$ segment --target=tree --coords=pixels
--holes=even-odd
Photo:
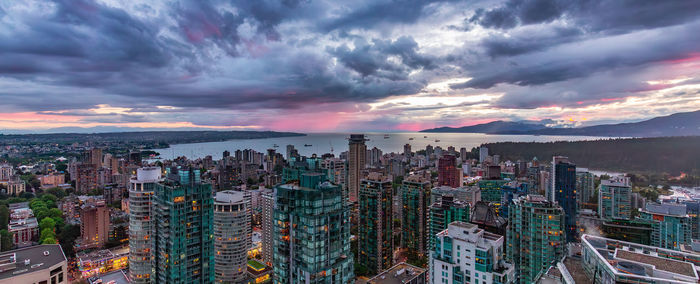
[[[80,225],[65,224],[60,231],[58,238],[59,242],[65,253],[68,258],[71,258],[75,256],[75,252],[73,248],[76,240],[80,235]]]
[[[48,212],[49,217],[54,218],[62,218],[62,214],[63,214],[61,210],[57,208],[50,208]]]
[[[45,191],[46,194],[51,194],[55,196],[56,198],[60,199],[66,196],[66,191],[60,188],[56,187],[52,188],[50,188],[46,190]]]
[[[0,205],[0,229],[7,229],[7,224],[8,226],[9,220],[10,212],[8,207],[4,205]]]
[[[43,233],[44,228],[45,229],[49,229],[53,231],[55,228],[56,223],[53,218],[48,217],[46,217],[40,221],[39,226]]]
[[[0,246],[2,251],[7,251],[12,249],[13,248],[13,244],[12,235],[7,229],[4,229],[0,230]]]

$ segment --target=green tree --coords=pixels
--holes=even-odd
[[[56,223],[53,218],[47,217],[45,218],[40,220],[39,226],[43,233],[44,228],[45,229],[50,229],[53,233],[53,231],[55,228]]]
[[[13,242],[11,233],[6,229],[2,229],[1,231],[0,229],[0,246],[2,251],[5,251],[12,250],[13,246]]]
[[[54,218],[62,218],[62,214],[63,214],[61,210],[57,208],[50,208],[48,212],[49,217]]]
[[[75,252],[73,248],[76,240],[80,235],[80,225],[65,224],[60,231],[58,238],[60,244],[63,249],[65,254],[69,258],[75,257]]]
[[[7,229],[7,224],[8,226],[9,220],[10,212],[8,207],[4,205],[0,205],[0,229]]]

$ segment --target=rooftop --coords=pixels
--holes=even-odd
[[[695,277],[695,270],[692,264],[686,262],[676,261],[668,258],[664,258],[643,254],[617,249],[615,254],[616,258],[623,259],[653,265],[657,268],[656,269],[675,273],[691,277]]]
[[[372,278],[368,280],[367,284],[402,284],[410,281],[419,277],[424,277],[425,269],[421,268],[402,262],[386,270]]]
[[[0,255],[0,280],[11,278],[22,274],[31,273],[45,269],[65,261],[67,260],[59,244],[55,244],[53,245],[40,245],[9,251],[8,251]]]
[[[104,284],[126,284],[130,283],[127,278],[125,273],[121,270],[117,270],[100,276],[91,277],[88,279],[88,283],[91,284],[103,283]]]

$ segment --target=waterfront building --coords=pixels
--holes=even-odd
[[[325,181],[323,173],[307,173],[302,175],[297,185],[292,183],[277,186],[276,205],[274,216],[274,254],[273,258],[274,282],[282,284],[311,283],[354,283],[353,255],[350,248],[350,209],[344,199],[341,187]]]
[[[161,179],[161,167],[147,167],[137,169],[137,174],[130,179],[128,206],[129,214],[129,245],[130,251],[128,260],[129,262],[129,275],[133,283],[150,283],[150,278],[153,273],[153,268],[151,263],[153,259],[152,248],[152,234],[154,221],[151,215],[152,201],[155,186]]]
[[[565,220],[565,211],[555,202],[548,201],[545,197],[538,195],[526,195],[514,199],[509,211],[509,222],[507,232],[507,260],[515,265],[517,281],[524,284],[533,282],[541,272],[545,271],[553,262],[561,259],[564,255],[566,241],[564,232]]]
[[[213,283],[215,278],[214,270],[213,213],[213,201],[211,184],[201,182],[199,170],[184,168],[171,168],[166,179],[155,186],[152,212],[155,222],[153,234],[154,274],[151,279],[157,283]]]
[[[392,180],[383,176],[379,173],[373,172],[365,179],[361,181],[358,201],[359,205],[358,246],[358,250],[356,255],[357,263],[364,266],[368,269],[370,275],[374,275],[382,271],[391,267],[393,263],[393,253],[394,251],[393,240]]]
[[[493,234],[479,228],[474,224],[463,222],[451,222],[447,228],[436,235],[436,242],[430,258],[431,276],[433,283],[457,284],[466,283],[479,283],[488,284],[497,283],[501,284],[510,283],[515,283],[515,271],[514,266],[503,259],[504,251],[504,236]]]
[[[251,194],[247,191],[236,191],[231,190],[225,191],[217,192],[214,199],[214,215],[213,219],[214,241],[214,261],[215,281],[218,283],[240,283],[246,280],[247,276],[247,252],[252,246],[251,207]]]

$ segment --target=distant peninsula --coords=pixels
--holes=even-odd
[[[307,134],[290,132],[260,131],[132,131],[128,132],[83,133],[62,133],[40,134],[0,134],[0,145],[14,144],[49,143],[63,144],[70,143],[82,143],[89,142],[99,144],[112,144],[119,143],[140,144],[147,145],[147,147],[162,148],[167,147],[171,144],[195,143],[223,141],[239,139],[255,139],[285,137],[304,136]]]
[[[572,128],[550,127],[541,122],[535,121],[498,121],[470,126],[458,127],[443,127],[423,130],[420,132],[441,133],[474,133],[497,134],[543,135],[565,135],[588,136],[615,137],[655,137],[678,136],[700,136],[700,111],[678,113],[667,116],[658,117],[638,122],[600,125],[593,126]]]

